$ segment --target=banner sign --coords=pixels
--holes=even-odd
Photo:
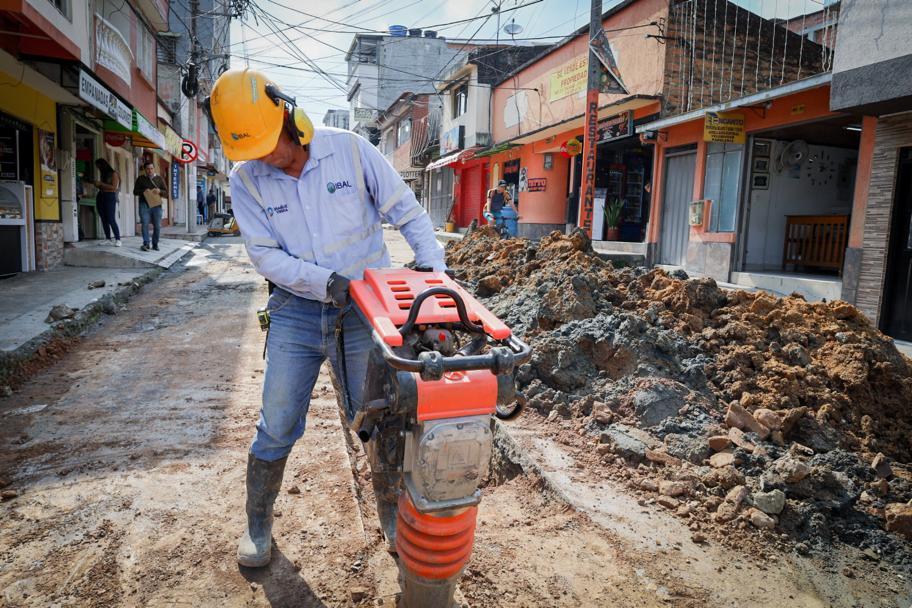
[[[180,196],[180,172],[181,166],[176,162],[171,162],[171,197],[172,201],[177,201]]]
[[[464,126],[460,125],[447,131],[442,134],[440,144],[440,154],[442,155],[462,149],[464,142]]]
[[[371,122],[373,119],[373,110],[366,108],[353,108],[353,118],[355,122]]]
[[[527,178],[527,192],[542,192],[546,191],[547,178]]]
[[[163,129],[165,148],[174,158],[179,158],[182,153],[182,146],[183,138],[172,129],[166,125],[164,125]]]
[[[633,130],[632,126],[633,120],[633,116],[632,112],[627,112],[622,114],[602,120],[598,124],[598,137],[597,141],[601,143],[629,136],[633,134]]]
[[[744,115],[740,113],[724,112],[706,112],[704,122],[704,142],[745,144],[745,136]]]
[[[550,74],[549,91],[549,102],[553,102],[559,99],[585,91],[587,80],[587,72],[588,68],[586,55],[582,55],[561,66],[558,70]]]
[[[80,98],[112,118],[128,130],[132,130],[133,114],[131,108],[125,104],[112,92],[84,71],[80,70],[79,93]]]
[[[134,108],[132,118],[132,130],[141,135],[147,140],[151,142],[161,149],[165,149],[165,137],[157,128],[140,113]]]

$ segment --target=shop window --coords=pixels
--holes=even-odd
[[[410,140],[411,124],[411,118],[406,118],[398,122],[396,143],[397,148]]]
[[[715,232],[735,232],[738,202],[740,175],[742,163],[743,146],[739,144],[708,143],[707,148],[703,193],[703,198],[712,200],[710,223],[709,230]]]
[[[463,83],[454,90],[453,97],[453,117],[456,118],[466,113],[467,109],[468,89],[468,83]]]

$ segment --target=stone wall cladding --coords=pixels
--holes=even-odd
[[[63,265],[64,236],[63,231],[63,224],[58,222],[35,222],[36,255],[36,270],[41,271],[50,270]]]
[[[879,119],[877,125],[864,228],[863,247],[860,266],[856,305],[878,326],[882,310],[887,252],[895,191],[897,162],[900,148],[912,146],[912,112]]]

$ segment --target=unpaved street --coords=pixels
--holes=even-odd
[[[253,313],[266,299],[265,284],[251,268],[239,240],[213,238],[143,290],[118,315],[104,319],[63,358],[0,401],[0,477],[20,495],[0,503],[0,606],[392,606],[397,589],[395,563],[384,550],[371,505],[369,474],[359,447],[343,433],[328,375],[324,373],[316,389],[305,436],[292,453],[277,506],[273,563],[258,572],[237,567],[234,544],[242,526],[246,452],[258,411],[263,368],[263,338]],[[839,572],[826,572],[807,561],[805,573],[795,573],[790,561],[770,557],[761,564],[741,565],[741,556],[718,547],[696,556],[687,526],[654,519],[628,511],[624,520],[670,534],[658,542],[650,532],[638,543],[631,532],[616,533],[581,511],[571,509],[535,476],[530,476],[501,456],[485,491],[474,553],[460,588],[460,603],[470,606],[697,606],[707,605],[828,606],[833,595],[821,594],[828,581],[845,581]],[[848,605],[899,606],[888,584],[880,585],[882,595],[862,584],[839,588]],[[398,262],[409,260],[408,251],[396,233],[387,238]],[[739,578],[752,579],[767,571],[768,583],[739,584]],[[742,585],[752,594],[746,602],[737,600]],[[733,573],[708,567],[731,562]],[[638,504],[628,496],[618,509]]]

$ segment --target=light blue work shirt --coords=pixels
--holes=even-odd
[[[309,157],[299,177],[295,178],[274,167],[256,160],[238,163],[230,173],[232,208],[241,230],[248,254],[258,272],[277,285],[301,297],[327,302],[326,285],[331,274],[335,272],[350,279],[361,279],[366,268],[390,267],[390,257],[383,240],[381,220],[397,226],[415,252],[416,264],[441,271],[446,269],[443,249],[436,239],[430,219],[402,178],[377,149],[363,138],[349,131],[331,128],[317,128],[309,147]]]

